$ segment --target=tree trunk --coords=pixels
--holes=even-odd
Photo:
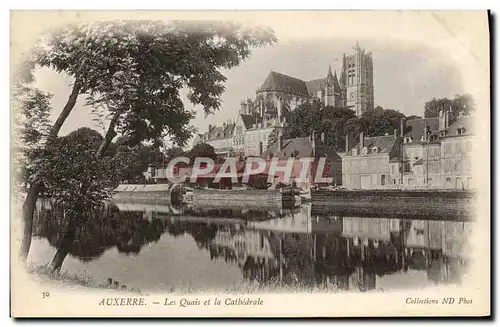
[[[78,77],[74,83],[72,91],[65,106],[54,124],[51,129],[49,134],[49,138],[53,138],[56,137],[62,127],[63,124],[71,112],[74,107],[81,88],[81,86]]]
[[[108,148],[110,144],[113,139],[117,134],[115,131],[115,127],[117,123],[120,116],[121,115],[117,112],[116,112],[110,122],[108,129],[104,138],[96,154],[98,158],[101,158],[102,156]]]
[[[36,205],[36,203],[40,190],[41,186],[39,182],[35,181],[30,187],[25,201],[23,205],[23,224],[24,222],[23,236],[21,246],[20,257],[22,262],[26,261],[29,251],[31,243],[33,223],[33,216]]]
[[[24,225],[23,234],[23,238],[21,246],[20,257],[22,262],[25,262],[29,253],[31,242],[33,222],[33,216],[36,204],[39,194],[41,186],[40,181],[35,180],[35,181],[30,187],[26,198],[23,205],[23,221]],[[78,77],[74,83],[72,91],[65,106],[54,124],[50,130],[47,145],[57,136],[64,122],[67,118],[74,107],[81,87]]]
[[[64,261],[75,238],[75,235],[77,222],[75,218],[71,217],[66,230],[63,238],[54,257],[51,263],[50,268],[52,272],[58,272],[61,268]],[[107,150],[112,140],[116,135],[116,133],[114,129],[120,116],[119,113],[115,113],[111,121],[106,134],[96,154],[98,158],[102,157],[103,153]],[[86,189],[85,184],[82,187],[81,194],[85,193]],[[84,213],[77,209],[76,213],[80,215]]]
[[[50,265],[50,270],[53,272],[59,272],[66,257],[75,238],[76,230],[76,222],[74,217],[70,217],[66,230],[55,255]]]

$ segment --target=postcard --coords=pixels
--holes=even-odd
[[[11,317],[315,317],[490,316],[490,84],[489,13],[485,11],[11,11]]]

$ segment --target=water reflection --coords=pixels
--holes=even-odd
[[[153,204],[115,203],[93,217],[78,229],[63,270],[77,273],[84,270],[101,279],[112,276],[140,289],[160,290],[168,286],[188,286],[203,289],[224,289],[244,281],[260,285],[284,285],[310,288],[317,287],[357,291],[409,287],[414,288],[427,285],[460,282],[467,262],[467,241],[473,226],[472,222],[462,222],[350,217],[340,217],[323,213],[307,204],[300,207],[263,210],[257,208],[227,209],[196,209],[192,207],[173,207]],[[34,235],[39,241],[34,247],[49,248],[54,252],[64,230],[64,210],[41,203],[36,213]],[[46,254],[33,255],[33,260],[42,263],[51,259],[46,251],[33,251]]]

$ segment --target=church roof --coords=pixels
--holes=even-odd
[[[326,80],[326,78],[318,78],[320,79],[316,79],[308,81],[305,82],[307,87],[307,89],[310,95],[316,95],[318,91],[321,91],[324,87]]]
[[[272,91],[277,91],[286,92],[298,95],[305,96],[309,96],[308,90],[305,81],[286,75],[272,71],[271,71],[262,85],[257,92]]]
[[[256,122],[255,118],[253,115],[241,114],[240,113],[243,122],[246,128],[246,129],[250,129]]]

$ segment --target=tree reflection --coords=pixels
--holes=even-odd
[[[89,261],[98,258],[109,249],[116,247],[120,253],[133,254],[138,254],[144,246],[152,242],[157,242],[165,230],[165,222],[155,217],[149,221],[143,218],[143,212],[131,212],[119,211],[117,207],[112,206],[106,209],[96,210],[88,214],[89,219],[76,228],[75,237],[68,250],[68,254],[83,261]],[[65,212],[63,207],[56,206],[52,208],[41,208],[35,217],[34,235],[48,240],[49,244],[54,247],[58,247],[64,234],[67,222],[64,218]]]

